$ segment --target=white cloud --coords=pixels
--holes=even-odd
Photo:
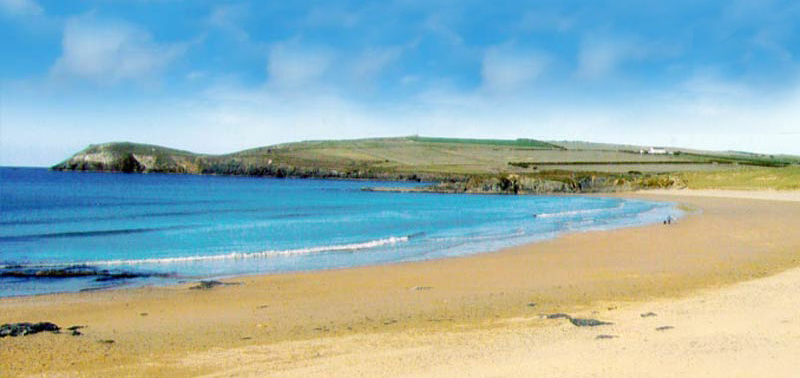
[[[228,4],[215,7],[212,11],[207,20],[210,25],[227,31],[240,41],[248,41],[250,38],[249,34],[240,26],[241,20],[245,18],[250,11],[249,6],[243,3],[238,4]]]
[[[34,0],[0,0],[0,11],[9,15],[18,16],[39,15],[43,13],[43,8]]]
[[[778,58],[781,62],[793,63],[794,54],[780,42],[780,38],[774,30],[765,29],[760,31],[752,38],[751,43],[754,45]]]
[[[328,6],[321,7],[316,7],[310,10],[305,22],[306,25],[312,27],[337,27],[352,28],[359,22],[361,17],[359,13],[345,10],[336,7]]]
[[[226,153],[252,147],[308,139],[337,139],[420,134],[451,137],[564,139],[645,145],[670,145],[690,148],[800,154],[800,134],[796,131],[800,120],[800,89],[767,102],[753,101],[760,95],[751,88],[737,89],[741,94],[726,103],[724,112],[698,112],[695,95],[702,94],[712,100],[717,92],[729,93],[731,88],[740,88],[741,83],[715,81],[713,75],[700,73],[697,77],[663,95],[656,94],[623,101],[612,99],[591,102],[567,99],[533,99],[529,96],[498,96],[484,91],[464,90],[446,83],[424,83],[430,88],[426,94],[402,101],[378,104],[361,101],[328,91],[309,90],[296,95],[266,86],[217,83],[207,91],[171,101],[161,99],[149,104],[113,104],[108,108],[87,112],[66,100],[30,93],[7,100],[6,111],[0,114],[0,124],[7,125],[2,143],[0,165],[51,165],[90,143],[115,140],[160,144],[199,152]]]
[[[355,60],[352,65],[352,72],[355,80],[360,82],[371,81],[381,74],[387,67],[399,59],[407,46],[394,46],[396,47],[376,48],[368,49],[361,53]]]
[[[699,69],[694,72],[693,75],[679,85],[688,93],[699,96],[709,96],[731,98],[739,98],[748,95],[752,95],[751,90],[743,84],[723,79],[721,75],[715,69]]]
[[[524,88],[530,85],[542,72],[547,64],[547,57],[541,53],[523,52],[518,52],[506,47],[495,47],[488,50],[485,54],[483,59],[481,72],[484,88],[490,91],[499,92],[506,92]]]
[[[317,83],[329,69],[332,58],[331,53],[327,50],[302,47],[296,39],[292,41],[279,43],[272,46],[270,50],[267,67],[269,84],[284,89],[294,89]]]
[[[536,30],[566,32],[574,28],[577,22],[576,17],[574,16],[569,16],[550,10],[545,11],[537,10],[524,13],[518,27],[523,30]]]
[[[582,78],[589,79],[597,79],[611,72],[622,62],[627,59],[632,52],[633,48],[629,43],[620,40],[587,38],[582,42],[578,56],[578,68],[577,75]]]
[[[669,59],[680,56],[683,52],[682,48],[678,43],[660,39],[644,39],[636,36],[610,35],[601,32],[585,36],[580,44],[577,59],[578,66],[576,76],[580,78],[592,80],[604,78],[615,73],[620,65],[631,62],[651,61]]]
[[[196,70],[195,70],[188,72],[185,76],[186,80],[191,81],[196,81],[207,78],[208,77],[208,73],[204,71]]]
[[[113,84],[123,81],[155,78],[172,61],[183,54],[187,46],[181,43],[165,44],[155,42],[148,32],[134,25],[123,22],[101,20],[91,15],[72,18],[67,22],[62,41],[62,54],[51,68],[51,75],[58,79],[79,79],[91,81],[100,84]]]
[[[441,15],[435,14],[426,19],[423,26],[424,29],[437,36],[453,46],[460,46],[464,45],[464,38],[452,28]]]
[[[222,153],[271,144],[311,139],[330,139],[353,138],[368,136],[390,136],[398,132],[398,124],[391,119],[402,119],[389,111],[378,109],[330,92],[315,90],[305,91],[300,95],[285,91],[277,91],[270,87],[254,87],[228,83],[217,85],[196,98],[186,102],[184,106],[179,105],[182,121],[175,124],[190,125],[191,132],[180,138],[183,143],[197,145],[193,149],[206,152]]]
[[[417,75],[409,74],[410,75],[405,75],[400,79],[400,83],[405,86],[410,85],[412,85],[420,82],[421,78]]]
[[[698,67],[684,80],[675,84],[672,88],[664,89],[657,95],[650,99],[651,103],[661,105],[665,114],[671,115],[680,114],[688,118],[713,118],[730,117],[746,108],[748,112],[757,112],[759,107],[774,99],[743,82],[724,78],[718,69],[711,67]],[[703,128],[713,130],[728,127],[733,123],[708,122]]]

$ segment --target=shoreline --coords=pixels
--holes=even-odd
[[[224,361],[199,367],[176,364],[175,360],[212,351],[283,345],[289,343],[355,337],[395,337],[409,333],[419,335],[516,329],[516,318],[527,324],[541,313],[605,311],[655,299],[681,298],[700,289],[712,289],[771,275],[798,266],[800,237],[793,232],[800,223],[800,203],[705,197],[688,194],[677,201],[673,195],[640,192],[613,194],[625,198],[659,199],[687,204],[704,210],[702,215],[684,217],[679,224],[638,226],[606,231],[579,232],[490,253],[424,261],[323,271],[247,276],[223,281],[241,283],[207,290],[187,290],[188,284],[169,288],[151,287],[82,293],[0,298],[0,322],[53,321],[65,328],[74,324],[88,325],[82,337],[46,334],[2,340],[11,347],[0,350],[0,365],[21,374],[72,371],[75,375],[96,376],[104,374],[194,376],[223,370]],[[71,364],[57,361],[19,362],[21,353],[44,350],[68,356]],[[116,342],[106,346],[97,341],[111,339]],[[731,230],[741,231],[733,241]],[[146,355],[152,359],[142,366]]]
[[[800,202],[800,191],[759,190],[728,190],[706,189],[653,189],[651,190],[644,190],[632,193],[664,195],[678,197],[685,196],[706,197],[719,198],[764,200],[777,201]]]
[[[161,288],[196,284],[202,281],[233,280],[272,275],[295,274],[336,271],[385,265],[400,265],[410,263],[422,263],[435,260],[444,260],[484,254],[496,253],[509,249],[528,246],[545,241],[559,238],[573,233],[598,232],[660,224],[663,219],[651,217],[652,221],[640,219],[634,224],[626,224],[621,217],[614,223],[578,229],[568,229],[546,233],[492,249],[472,248],[472,252],[461,253],[447,256],[429,257],[417,260],[402,260],[347,266],[316,269],[209,275],[182,275],[173,271],[160,271],[137,267],[138,263],[129,264],[125,269],[114,268],[127,262],[136,261],[147,265],[173,260],[168,263],[180,263],[184,261],[226,259],[233,255],[239,256],[230,258],[245,261],[253,255],[269,253],[283,254],[287,252],[302,251],[319,247],[305,247],[295,250],[280,250],[245,252],[223,252],[216,255],[181,256],[136,260],[113,261],[85,262],[67,262],[37,265],[0,264],[0,269],[8,269],[10,273],[18,273],[17,277],[31,280],[35,282],[39,280],[50,280],[52,275],[55,279],[77,279],[109,276],[107,281],[114,282],[114,275],[131,275],[133,280],[157,278],[158,282],[134,282],[116,281],[116,284],[102,287],[89,287],[79,290],[71,290],[13,295],[0,295],[0,298],[14,298],[30,296],[42,296],[66,294],[78,294],[86,292],[99,292],[111,290],[133,290],[146,287]],[[670,212],[677,211],[680,218],[675,218],[676,214],[670,214],[674,220],[680,219],[693,215],[691,210],[678,208],[679,202],[660,200],[651,202],[658,202],[665,205],[657,210]],[[603,194],[577,193],[552,193],[535,195],[539,197],[603,197]],[[385,241],[389,239],[412,239],[418,234],[410,234],[347,244],[358,245]],[[496,193],[458,193],[464,195],[490,196],[505,195]],[[656,209],[630,214],[636,219]],[[555,215],[547,213],[532,213],[534,218]],[[421,192],[430,195],[449,194],[438,192]],[[329,245],[321,248],[338,248],[344,245]],[[618,197],[624,199],[625,196],[605,194],[605,197]],[[44,271],[47,275],[39,275],[37,270]],[[69,270],[78,270],[73,276]],[[561,216],[559,211],[555,216]]]

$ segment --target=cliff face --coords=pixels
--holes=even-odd
[[[127,143],[106,143],[108,144],[92,145],[81,151],[64,161],[51,168],[57,170],[98,171],[138,173],[150,172],[171,173],[201,173],[198,169],[198,162],[202,161],[202,156],[183,151],[166,149],[162,147]]]
[[[90,171],[140,173],[171,173],[278,177],[289,177],[307,178],[311,177],[326,178],[361,179],[409,180],[413,181],[430,180],[451,176],[408,172],[395,172],[377,168],[364,164],[333,164],[308,160],[302,161],[288,161],[280,156],[273,156],[271,150],[265,149],[260,155],[249,152],[224,155],[206,155],[156,146],[128,143],[109,143],[90,146],[51,168],[60,171]]]
[[[686,186],[684,181],[680,176],[666,175],[653,176],[643,175],[575,175],[564,171],[562,175],[552,175],[548,177],[524,176],[513,174],[502,174],[494,176],[474,176],[464,180],[446,180],[430,186],[413,188],[370,188],[366,190],[413,192],[442,193],[495,194],[537,194],[560,193],[603,193],[629,191],[640,189],[669,188],[682,188]]]

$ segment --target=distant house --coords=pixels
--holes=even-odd
[[[646,150],[644,149],[640,149],[639,152],[641,154],[655,154],[653,155],[669,154],[671,155],[675,153],[672,151],[668,151],[664,148],[661,148],[651,147],[650,148]]]

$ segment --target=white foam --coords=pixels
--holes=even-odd
[[[355,251],[368,249],[405,242],[409,240],[408,236],[392,237],[359,243],[313,247],[287,250],[271,250],[256,252],[237,252],[224,254],[210,255],[204,255],[158,258],[94,261],[80,262],[80,264],[86,264],[92,266],[138,265],[143,264],[159,264],[182,263],[205,261],[236,260],[282,256],[301,255],[340,251]],[[77,263],[64,263],[60,264],[53,264],[49,266],[65,266],[74,265]]]
[[[616,208],[599,208],[597,209],[574,210],[552,213],[543,213],[535,215],[539,218],[548,218],[565,217],[586,214],[591,214],[601,212],[607,210],[612,210]]]
[[[586,214],[592,214],[607,211],[622,210],[625,206],[625,202],[621,202],[616,206],[612,207],[608,207],[588,209],[573,210],[551,213],[545,213],[537,214],[536,217],[546,218],[550,218],[565,217]]]

